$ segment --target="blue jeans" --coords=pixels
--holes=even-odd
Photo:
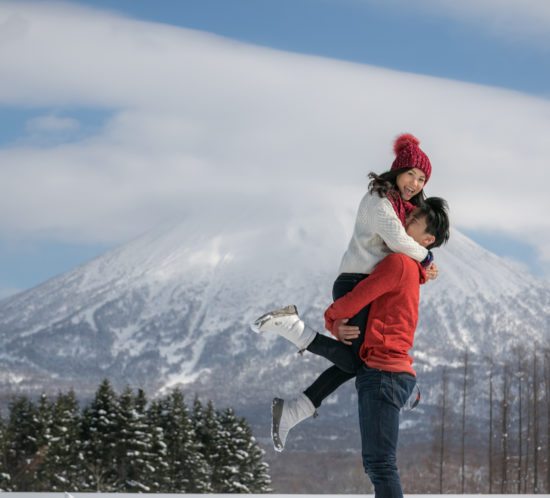
[[[407,373],[393,373],[370,368],[365,365],[357,372],[356,385],[358,396],[359,418],[362,443],[362,456],[364,468],[374,486],[376,498],[402,498],[403,495],[396,463],[400,411],[410,396],[416,383],[415,377]]]

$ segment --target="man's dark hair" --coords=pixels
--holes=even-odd
[[[435,241],[427,248],[430,249],[438,247],[446,243],[449,238],[449,226],[448,205],[446,201],[439,197],[430,197],[425,199],[419,207],[418,205],[419,212],[417,213],[417,217],[426,217],[426,232],[435,237]]]

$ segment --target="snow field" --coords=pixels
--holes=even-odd
[[[187,498],[205,498],[204,494],[155,494],[141,493],[138,495],[134,493],[79,493],[57,492],[14,492],[12,493],[2,493],[2,496],[17,498],[81,498],[94,497],[100,494],[102,498],[135,498],[138,496],[141,498],[174,498],[178,496],[184,496]],[[483,496],[487,496],[493,498],[541,498],[550,497],[550,494],[493,494],[489,495],[477,494],[445,494],[441,495],[435,494],[405,494],[405,497],[418,498],[479,498]],[[346,494],[338,495],[324,494],[320,495],[312,494],[302,494],[298,495],[282,494],[249,494],[248,496],[252,498],[257,497],[262,497],[283,498],[295,496],[302,498],[329,498],[333,496],[337,496],[345,498],[365,498],[369,495],[360,495]],[[235,498],[235,494],[207,494],[208,498]]]

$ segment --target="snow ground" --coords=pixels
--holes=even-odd
[[[450,494],[439,495],[435,494],[418,494],[414,495],[405,493],[405,497],[424,498],[478,498],[482,496],[489,496],[492,498],[539,498],[550,497],[548,494],[508,494],[502,495],[496,494],[488,495],[474,494],[470,495]],[[54,492],[16,492],[12,493],[2,493],[2,497],[11,495],[15,498],[31,498],[35,497],[42,498],[81,498],[94,497],[100,493],[76,493]],[[178,496],[177,494],[159,494],[111,493],[101,493],[101,498],[108,498],[112,497],[121,498],[136,498],[136,496],[143,498],[151,497],[158,498],[174,498]],[[347,498],[365,498],[366,495],[354,495],[350,494],[338,495],[332,495],[326,494],[320,495],[310,494],[300,494],[299,498],[328,498],[331,496],[339,496]],[[295,496],[298,495],[280,494],[252,494],[247,496],[252,498],[257,497],[268,497],[279,498]],[[225,498],[235,498],[235,494],[208,494],[208,498],[224,497]],[[205,498],[205,495],[199,494],[180,494],[188,498]]]

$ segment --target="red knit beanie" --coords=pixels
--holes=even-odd
[[[395,170],[403,168],[416,168],[422,171],[426,176],[426,183],[428,182],[432,170],[430,161],[427,155],[420,149],[419,144],[420,142],[417,138],[410,134],[403,134],[398,136],[394,143],[394,150],[396,157],[391,166],[391,170]]]

